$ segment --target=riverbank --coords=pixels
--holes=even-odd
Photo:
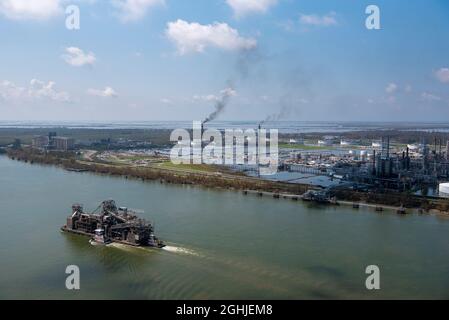
[[[225,173],[219,172],[199,172],[174,170],[166,167],[161,168],[151,167],[140,167],[107,163],[102,163],[77,159],[76,155],[72,153],[63,153],[59,152],[49,153],[38,152],[31,149],[8,150],[8,151],[8,157],[14,160],[22,161],[47,165],[55,165],[71,171],[84,171],[115,176],[122,176],[125,178],[133,178],[152,181],[160,181],[161,183],[187,185],[197,185],[212,188],[244,190],[252,189],[251,190],[272,192],[276,193],[303,194],[307,191],[314,188],[313,186],[270,181],[238,174]]]
[[[95,173],[116,176],[121,176],[127,179],[131,178],[152,181],[158,181],[169,184],[194,185],[210,188],[247,191],[252,191],[260,194],[267,193],[276,198],[283,194],[285,198],[300,199],[303,194],[309,190],[318,189],[310,185],[271,181],[227,172],[200,172],[176,170],[166,167],[140,167],[81,159],[74,153],[68,153],[58,152],[46,153],[27,148],[14,150],[10,148],[7,153],[11,159],[33,163],[59,166],[67,170],[78,172],[83,172],[87,171]],[[405,193],[383,193],[361,192],[344,189],[332,190],[332,196],[342,203],[355,204],[365,204],[376,207],[389,207],[399,210],[399,208],[422,210],[423,213],[436,212],[442,215],[448,215],[449,209],[449,199],[432,199]]]
[[[419,214],[430,214],[441,217],[449,218],[449,212],[436,209],[424,210],[421,208],[406,208],[402,206],[396,206],[388,205],[377,203],[355,202],[342,200],[340,199],[329,203],[324,205],[329,205],[346,206],[351,207],[354,209],[364,208],[368,208],[374,210],[378,212],[384,212],[382,211],[404,214],[418,213]],[[246,195],[255,195],[261,197],[271,197],[275,199],[284,199],[293,201],[297,201],[301,200],[305,201],[303,195],[282,194],[269,192],[263,192],[251,190],[245,190],[242,192]]]

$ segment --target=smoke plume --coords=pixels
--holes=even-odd
[[[214,120],[225,110],[230,101],[232,97],[236,95],[235,86],[236,80],[244,81],[251,75],[251,71],[254,65],[258,64],[262,58],[256,47],[246,50],[240,51],[235,65],[233,73],[230,78],[227,82],[228,84],[227,88],[221,91],[220,95],[217,99],[214,107],[214,111],[208,116],[206,118],[203,123],[204,124]]]
[[[260,125],[262,125],[266,123],[266,122],[279,121],[288,117],[292,112],[294,107],[291,106],[291,105],[284,102],[281,102],[281,107],[279,111],[279,112],[272,114],[268,115],[264,120],[260,122]]]
[[[215,108],[213,112],[204,120],[203,124],[205,124],[216,119],[225,109],[229,102],[231,97],[236,95],[236,93],[232,85],[227,88],[221,91],[220,96],[217,100],[215,104]]]

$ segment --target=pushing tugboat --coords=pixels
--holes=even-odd
[[[117,208],[114,200],[108,200],[101,203],[99,207],[91,213],[85,213],[82,206],[78,204],[72,205],[72,214],[67,219],[67,224],[61,228],[62,231],[91,237],[91,241],[100,244],[106,244],[114,242],[134,246],[161,248],[165,246],[154,234],[154,228],[152,224],[138,217],[136,213],[124,207]]]

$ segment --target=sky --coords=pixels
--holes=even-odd
[[[226,104],[217,120],[374,121],[449,121],[449,0],[370,0],[191,0],[0,0],[0,120],[45,121],[129,121],[202,120],[215,110],[215,105],[226,97]],[[369,15],[365,12],[368,5],[375,5],[379,8],[380,29],[368,29],[365,22]],[[76,6],[80,13],[80,29],[66,28],[67,10]]]

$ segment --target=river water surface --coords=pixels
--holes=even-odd
[[[196,187],[166,185],[84,173],[73,173],[56,168],[13,161],[0,156],[0,299],[208,299],[262,299],[439,298],[449,298],[449,219],[433,216],[419,215],[399,216],[391,212],[377,213],[373,210],[364,208],[357,210],[347,207],[318,206],[285,200],[247,196],[237,192],[212,190]],[[94,210],[102,200],[113,198],[118,205],[141,210],[144,217],[155,222],[157,235],[169,244],[164,250],[133,248],[122,246],[91,246],[87,238],[61,233],[59,229],[70,213],[72,203],[78,202],[84,204],[86,210]],[[381,271],[381,290],[369,292],[365,287],[365,268],[369,265],[378,265]],[[68,265],[78,265],[81,273],[81,291],[68,291],[65,287],[65,270]]]

